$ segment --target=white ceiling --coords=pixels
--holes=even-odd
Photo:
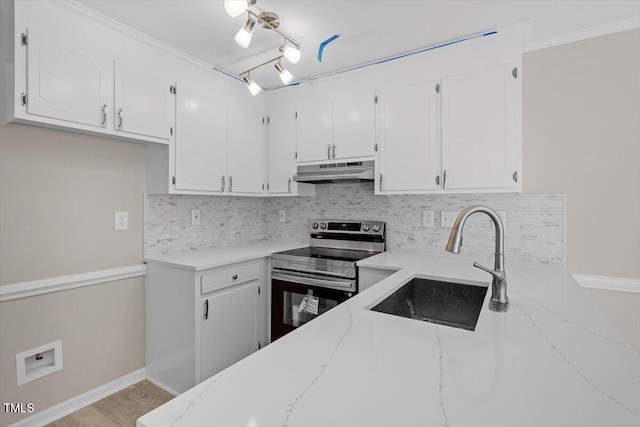
[[[281,21],[280,29],[301,43],[302,59],[298,64],[282,63],[293,73],[297,80],[325,73],[485,31],[531,21],[530,43],[600,25],[640,16],[640,0],[551,0],[508,1],[504,0],[368,0],[257,0],[256,8],[277,13]],[[246,19],[246,13],[233,19],[226,14],[222,0],[76,0],[82,4],[197,58],[235,74],[239,73],[277,55],[282,38],[272,31],[256,27],[251,45],[246,50],[235,44],[233,38]],[[273,67],[269,66],[251,74],[262,87],[277,86],[281,84]],[[317,61],[318,44],[335,34],[341,37],[325,48],[322,64]]]

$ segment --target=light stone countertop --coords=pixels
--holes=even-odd
[[[179,254],[148,257],[143,258],[146,263],[151,263],[197,271],[199,271],[235,263],[266,257],[276,252],[284,251],[308,246],[308,244],[283,241],[275,241],[263,240],[252,243],[209,249],[198,250]]]
[[[139,427],[178,426],[540,426],[640,426],[640,359],[605,318],[601,311],[562,266],[506,262],[510,308],[507,313],[494,313],[488,309],[488,292],[474,332],[367,310],[414,277],[435,276],[489,283],[489,276],[471,266],[475,259],[447,254],[439,255],[391,251],[360,261],[361,266],[401,270],[316,319],[216,375],[139,419]]]

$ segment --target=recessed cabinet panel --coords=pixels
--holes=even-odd
[[[442,156],[443,182],[445,190],[458,190],[484,188],[493,189],[514,187],[513,174],[514,170],[515,120],[515,79],[512,74],[513,65],[505,65],[463,74],[442,79]]]
[[[264,154],[266,134],[264,119],[264,104],[258,100],[252,98],[247,102],[229,102],[228,119],[228,141],[227,145],[228,155],[228,180],[227,191],[234,193],[253,194],[260,194],[263,190],[262,186],[264,182],[264,165],[265,161]]]
[[[202,364],[201,375],[201,381],[205,380],[252,353],[258,350],[259,335],[258,324],[258,315],[259,311],[258,302],[258,282],[254,282],[247,285],[243,285],[215,293],[211,297],[203,299],[203,309],[201,335],[202,350],[201,357]]]
[[[332,134],[332,122],[331,106],[330,102],[320,99],[314,99],[311,95],[307,96],[303,93],[297,108],[296,131],[296,136],[298,156],[297,161],[302,162],[329,160],[331,156]]]
[[[213,92],[181,84],[177,96],[177,116],[175,141],[176,165],[176,180],[175,189],[182,190],[224,192],[226,169],[226,102]]]
[[[375,143],[375,117],[376,111],[374,97],[374,93],[365,93],[352,97],[334,101],[332,114],[333,120],[333,141],[334,147],[332,153],[332,157],[336,159],[345,159],[357,157],[373,156],[375,153],[374,147]]]
[[[174,126],[175,108],[175,97],[169,89],[176,83],[170,79],[150,72],[142,66],[124,65],[119,62],[116,63],[115,100],[114,117],[116,130],[137,135],[159,138],[167,140],[171,139],[171,130]]]
[[[27,76],[28,96],[27,113],[102,128],[107,128],[108,109],[112,106],[113,71],[113,61],[100,55],[67,42],[43,35],[35,31],[29,31],[29,40],[27,48]]]
[[[294,184],[291,180],[294,176],[295,168],[295,108],[289,106],[285,103],[275,102],[269,105],[269,157],[268,174],[269,194],[279,194],[292,192]]]
[[[386,90],[380,94],[378,108],[380,140],[379,173],[377,192],[395,192],[433,190],[438,188],[436,181],[438,174],[437,104],[438,100],[436,89],[437,81],[430,81]]]

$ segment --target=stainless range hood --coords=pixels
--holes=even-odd
[[[374,181],[374,160],[361,162],[351,162],[331,164],[312,165],[298,166],[294,180],[298,182],[317,184],[324,183],[346,183]]]

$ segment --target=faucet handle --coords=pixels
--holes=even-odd
[[[504,274],[502,272],[493,270],[493,269],[488,268],[476,262],[474,262],[473,266],[480,269],[485,271],[493,276],[497,279],[501,280],[504,278]]]

